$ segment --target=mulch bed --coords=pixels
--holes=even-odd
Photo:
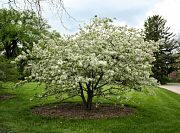
[[[83,119],[86,118],[92,119],[97,118],[110,118],[115,117],[124,116],[132,114],[135,110],[135,108],[128,107],[124,107],[112,105],[106,104],[99,105],[97,106],[93,105],[91,110],[88,110],[84,109],[83,105],[78,103],[64,103],[57,105],[53,106],[49,106],[37,107],[33,109],[32,110],[33,113],[39,115],[53,117],[60,117],[77,118]]]
[[[14,98],[14,95],[12,94],[0,94],[0,100],[5,100],[9,99]]]

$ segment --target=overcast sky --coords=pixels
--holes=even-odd
[[[143,28],[143,24],[145,19],[149,16],[151,16],[157,14],[162,15],[167,21],[167,26],[170,26],[172,31],[176,33],[180,33],[180,0],[63,0],[66,11],[75,19],[69,18],[67,14],[64,14],[62,19],[64,26],[68,29],[65,29],[60,21],[60,17],[57,15],[63,15],[61,14],[57,14],[57,10],[53,9],[51,4],[45,2],[45,0],[42,0],[41,3],[43,6],[43,17],[47,19],[52,28],[64,34],[71,34],[77,31],[80,24],[81,26],[85,23],[88,23],[92,17],[93,18],[96,14],[99,17],[105,17],[116,18],[115,24],[120,25],[127,25],[133,27],[139,28]],[[4,1],[8,1],[6,0],[0,0],[1,2]],[[21,2],[18,3],[21,4]],[[21,1],[23,0],[18,0]]]
[[[100,17],[106,17],[115,18],[118,20],[114,23],[121,25],[128,25],[132,27],[139,27],[137,28],[143,27],[144,20],[149,16],[156,14],[162,15],[167,21],[168,26],[170,26],[172,31],[176,33],[180,33],[180,0],[64,0],[64,4],[66,9],[71,16],[77,20],[74,20],[70,18],[69,19],[67,15],[65,15],[64,14],[63,23],[67,29],[63,28],[60,21],[57,16],[55,10],[52,14],[52,9],[49,9],[48,8],[48,4],[44,4],[45,9],[49,10],[44,10],[44,14],[43,16],[47,19],[48,19],[50,25],[55,29],[62,33],[72,33],[77,31],[79,27],[79,25],[83,25],[85,23],[89,22],[90,19],[96,15]]]

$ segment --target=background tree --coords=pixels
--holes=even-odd
[[[66,37],[59,37],[55,34],[55,38],[44,36],[44,39],[40,40],[38,44],[34,46],[32,51],[29,54],[25,53],[17,57],[15,61],[17,62],[30,56],[34,59],[28,62],[28,67],[31,71],[31,75],[25,79],[31,81],[35,81],[46,84],[46,91],[42,96],[54,95],[62,100],[68,97],[80,96],[86,109],[91,109],[93,98],[98,97],[110,98],[118,93],[122,94],[124,91],[123,85],[126,81],[126,85],[133,89],[142,85],[148,85],[153,82],[153,78],[150,78],[151,70],[151,64],[154,59],[153,52],[157,50],[157,45],[154,41],[148,42],[144,41],[143,33],[136,29],[124,27],[117,27],[111,24],[111,19],[103,19],[95,18],[91,24],[87,25],[76,34],[74,36]],[[104,88],[105,84],[107,88]]]
[[[0,50],[1,54],[4,53],[4,54],[7,59],[2,59],[5,57],[1,57],[0,64],[1,65],[0,70],[5,76],[2,76],[6,82],[13,78],[10,77],[16,76],[16,78],[14,78],[14,81],[17,81],[17,79],[24,79],[25,74],[23,72],[25,64],[26,66],[26,62],[25,60],[21,60],[17,66],[17,70],[15,66],[16,65],[11,64],[10,62],[12,58],[14,58],[19,55],[22,51],[27,52],[27,51],[32,49],[33,43],[37,43],[40,38],[42,33],[48,33],[48,29],[49,27],[44,20],[39,17],[37,17],[35,13],[30,11],[18,11],[13,9],[7,10],[9,9],[0,9]]]
[[[145,32],[145,40],[148,41],[152,40],[156,42],[160,40],[163,40],[162,44],[159,46],[159,50],[158,52],[154,52],[154,57],[157,59],[153,62],[153,66],[152,68],[153,74],[152,76],[158,80],[161,84],[164,84],[168,82],[168,74],[169,74],[177,69],[175,64],[176,64],[177,55],[176,57],[175,54],[177,52],[177,48],[179,47],[178,43],[172,38],[174,37],[173,33],[169,31],[171,29],[168,27],[166,27],[166,23],[167,21],[160,16],[159,15],[155,15],[151,17],[148,17],[144,24]]]
[[[48,26],[44,20],[39,17],[38,18],[34,12],[27,11],[23,11],[21,12],[13,9],[7,10],[9,9],[0,9],[0,36],[1,50],[4,50],[6,57],[9,58],[16,57],[22,50],[25,51],[28,49],[31,49],[32,47],[33,42],[37,43],[37,42],[41,37],[41,33],[46,32],[47,32],[47,30]]]

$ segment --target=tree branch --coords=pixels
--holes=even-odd
[[[98,89],[108,84],[108,82],[105,83],[97,87],[96,89]]]
[[[88,104],[87,103],[84,95],[83,89],[83,87],[80,81],[79,83],[80,91],[80,95],[83,101],[84,105]]]
[[[95,89],[99,88],[97,87],[104,74],[105,73],[101,73],[100,77],[99,78],[94,87],[94,89]]]

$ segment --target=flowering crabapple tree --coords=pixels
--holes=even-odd
[[[120,87],[116,87],[125,85],[134,88],[141,85],[149,85],[154,83],[154,79],[150,78],[151,72],[151,63],[154,61],[153,52],[157,50],[157,41],[156,43],[152,41],[148,42],[144,41],[144,36],[142,31],[132,28],[114,26],[111,19],[105,18],[102,19],[95,17],[91,23],[83,28],[81,28],[79,32],[72,36],[56,38],[54,39],[44,36],[44,39],[40,40],[38,45],[34,45],[32,52],[28,54],[33,60],[28,61],[31,69],[31,75],[26,79],[32,81],[36,81],[47,84],[45,95],[55,95],[61,98],[68,97],[80,96],[86,109],[91,109],[93,98],[102,96],[107,97],[116,92],[124,90]],[[26,58],[26,55],[22,56],[20,57]]]

